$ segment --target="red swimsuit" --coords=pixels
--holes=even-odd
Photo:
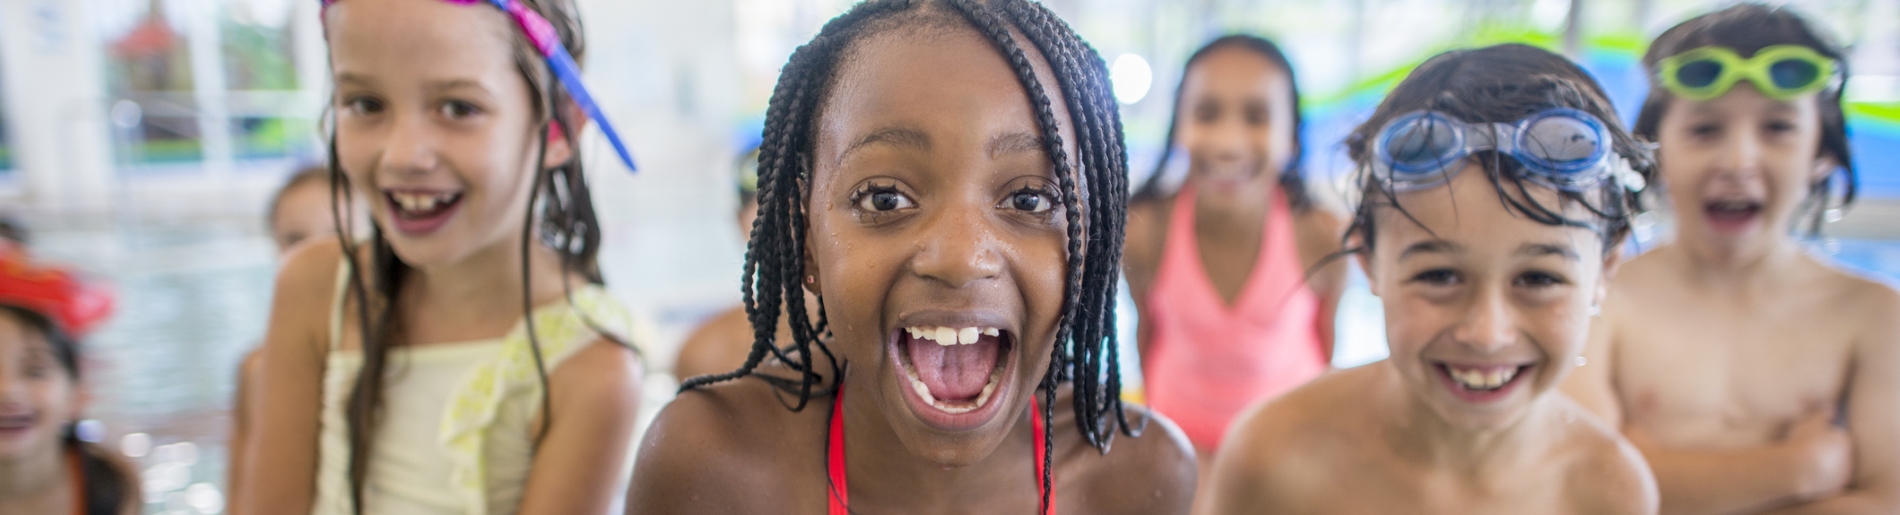
[[[842,402],[843,388],[839,383],[830,419],[827,467],[827,473],[831,487],[831,493],[828,497],[828,515],[851,515],[848,506],[848,486],[846,476],[844,449],[844,430],[841,406]],[[1045,492],[1040,478],[1044,477],[1046,465],[1042,451],[1045,447],[1045,421],[1039,416],[1032,415],[1032,430],[1035,444],[1034,463],[1039,498],[1049,498],[1049,505],[1043,507],[1042,515],[1053,513],[1054,492]],[[1041,414],[1036,400],[1032,398],[1030,406],[1032,413]]]

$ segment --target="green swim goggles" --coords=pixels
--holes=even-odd
[[[1695,101],[1708,101],[1724,95],[1740,80],[1747,79],[1766,97],[1783,101],[1833,85],[1837,79],[1836,61],[1807,47],[1796,45],[1776,45],[1763,48],[1750,57],[1743,58],[1730,48],[1707,46],[1686,51],[1664,59],[1658,63],[1660,79],[1663,86],[1677,96]]]

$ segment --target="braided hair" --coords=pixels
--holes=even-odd
[[[1067,219],[1066,292],[1051,362],[1040,385],[1043,417],[1053,416],[1056,389],[1063,383],[1072,383],[1078,428],[1088,443],[1107,453],[1117,428],[1133,437],[1142,430],[1125,415],[1121,401],[1116,337],[1112,327],[1128,190],[1120,116],[1110,91],[1106,63],[1071,28],[1044,7],[1026,0],[869,0],[828,22],[810,42],[800,47],[785,66],[770,101],[759,157],[759,215],[753,226],[742,277],[742,293],[755,340],[745,363],[733,372],[692,378],[682,384],[682,391],[749,376],[759,378],[795,400],[782,400],[790,410],[802,410],[814,396],[825,394],[825,372],[839,378],[845,366],[820,338],[829,325],[821,301],[815,318],[809,316],[798,278],[804,274],[803,252],[816,130],[813,123],[822,109],[838,67],[855,43],[874,33],[914,24],[960,24],[973,29],[1002,53],[1029,95],[1056,177]],[[1063,101],[1075,131],[1079,168],[1071,164],[1061,136],[1053,102]],[[1047,86],[1035,73],[1023,39],[1046,59],[1057,82]],[[785,378],[757,371],[769,355],[797,375]],[[788,317],[792,342],[776,342],[780,316]],[[1052,477],[1044,469],[1044,493]],[[1045,460],[1053,452],[1045,445]]]
[[[362,513],[375,425],[380,415],[382,393],[391,348],[404,344],[404,331],[395,301],[412,270],[394,251],[379,225],[371,228],[368,264],[359,261],[359,250],[348,208],[352,189],[340,165],[335,128],[331,127],[328,145],[333,221],[340,235],[349,276],[349,292],[355,300],[364,361],[355,379],[345,409],[348,428],[350,493],[354,512]],[[566,277],[578,275],[594,286],[605,284],[596,261],[601,243],[601,231],[579,155],[557,166],[537,169],[525,212],[520,245],[523,321],[540,384],[542,428],[535,447],[552,423],[548,373],[534,324],[529,252],[537,241],[558,253],[564,294],[571,304],[573,296]],[[538,140],[535,163],[544,163],[549,139],[557,135],[575,149],[575,130],[581,123],[568,110],[574,104],[531,41],[512,30],[515,66],[528,83],[535,111]],[[583,29],[573,0],[515,0],[548,20],[559,40],[577,61],[585,56]],[[627,342],[582,316],[600,337],[638,352]]]
[[[1303,150],[1301,139],[1303,116],[1300,109],[1300,95],[1294,70],[1289,60],[1277,44],[1265,38],[1249,34],[1232,34],[1215,39],[1194,52],[1183,67],[1184,72],[1181,84],[1177,85],[1173,105],[1176,116],[1171,118],[1162,153],[1153,171],[1134,194],[1134,201],[1139,202],[1157,199],[1166,194],[1165,172],[1175,155],[1179,114],[1183,112],[1186,72],[1215,51],[1226,48],[1237,48],[1254,52],[1285,73],[1292,107],[1293,154],[1279,176],[1279,185],[1291,208],[1303,210],[1312,206],[1312,200],[1307,188],[1303,168]]]
[[[1393,119],[1416,110],[1439,111],[1469,123],[1509,123],[1546,109],[1562,107],[1584,111],[1602,121],[1611,135],[1612,159],[1622,159],[1647,183],[1653,183],[1655,163],[1650,149],[1624,130],[1607,95],[1586,71],[1559,55],[1523,44],[1504,44],[1481,48],[1449,51],[1426,60],[1397,85],[1366,122],[1356,128],[1346,140],[1349,155],[1359,164],[1360,201],[1344,238],[1359,240],[1357,245],[1349,245],[1341,254],[1370,251],[1375,240],[1376,209],[1383,207],[1395,208],[1414,223],[1420,223],[1398,204],[1396,187],[1370,173],[1374,142],[1381,130]],[[1511,210],[1541,224],[1591,229],[1602,239],[1604,253],[1616,252],[1617,246],[1630,233],[1634,216],[1644,211],[1643,197],[1621,178],[1600,181],[1593,189],[1582,191],[1558,191],[1561,203],[1582,205],[1594,220],[1566,217],[1563,205],[1546,205],[1527,193],[1533,183],[1514,168],[1522,165],[1492,150],[1474,154],[1503,202]]]
[[[1849,64],[1845,51],[1805,18],[1783,6],[1743,3],[1685,21],[1660,34],[1643,56],[1642,62],[1650,77],[1650,90],[1633,128],[1635,134],[1650,141],[1658,141],[1662,118],[1674,96],[1661,85],[1657,72],[1660,61],[1673,55],[1702,46],[1722,46],[1750,55],[1771,45],[1792,44],[1808,48],[1836,62],[1842,85],[1847,81]],[[1857,171],[1853,163],[1843,104],[1844,87],[1837,85],[1818,92],[1816,105],[1820,118],[1820,153],[1838,162],[1840,169],[1811,184],[1804,208],[1812,212],[1807,222],[1807,236],[1818,236],[1827,220],[1828,211],[1851,206],[1857,195]],[[1838,181],[1842,193],[1837,204],[1831,197]]]

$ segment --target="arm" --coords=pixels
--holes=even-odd
[[[265,341],[260,353],[258,377],[250,401],[249,428],[241,468],[232,475],[245,477],[243,493],[231,513],[241,514],[309,514],[315,494],[323,374],[329,330],[327,325],[340,250],[335,243],[307,246],[294,253],[278,275]]]
[[[1130,206],[1126,231],[1123,271],[1136,307],[1138,320],[1137,335],[1137,353],[1144,368],[1151,349],[1153,324],[1146,301],[1153,286],[1154,277],[1158,269],[1161,240],[1166,235],[1160,228],[1165,223],[1159,216],[1161,201],[1147,201]]]
[[[1319,300],[1318,312],[1315,320],[1317,332],[1321,340],[1323,354],[1331,364],[1336,347],[1334,340],[1337,308],[1345,286],[1348,269],[1346,256],[1339,254],[1346,222],[1338,214],[1314,205],[1299,216],[1297,241],[1308,285]]]
[[[1876,307],[1867,318],[1874,326],[1857,342],[1847,389],[1847,430],[1852,441],[1853,478],[1846,490],[1839,495],[1813,502],[1791,506],[1769,513],[1782,514],[1885,514],[1900,513],[1900,296],[1882,286],[1869,286],[1878,289],[1876,301],[1864,303]]]
[[[1638,430],[1625,428],[1625,434],[1642,452],[1654,471],[1662,496],[1662,514],[1725,514],[1754,513],[1828,495],[1845,482],[1848,446],[1844,433],[1830,426],[1828,413],[1818,413],[1797,424],[1786,440],[1763,446],[1726,450],[1670,449],[1657,445]]]
[[[239,471],[244,465],[246,445],[251,424],[247,420],[255,410],[250,404],[254,401],[252,392],[258,388],[260,370],[262,366],[261,357],[261,350],[252,350],[240,363],[232,414],[232,433],[228,443],[229,455],[227,465],[229,471]],[[243,474],[228,474],[226,492],[228,506],[238,506],[242,504],[243,482]]]
[[[519,512],[524,515],[590,513],[608,513],[622,482],[641,396],[641,364],[632,351],[603,339],[596,341],[561,364],[550,377],[551,410],[555,415],[554,423],[545,425],[546,434],[535,454]]]

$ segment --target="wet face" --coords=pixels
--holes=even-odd
[[[815,275],[835,337],[831,346],[850,362],[846,395],[873,403],[913,455],[946,466],[969,465],[988,455],[1022,414],[1048,366],[1064,293],[1066,227],[1052,164],[1027,94],[1009,66],[988,41],[965,29],[892,30],[861,41],[842,67],[818,123],[806,269]],[[1051,92],[1065,143],[1075,140],[1060,99]],[[1055,84],[1050,68],[1031,52],[1041,82]]]
[[[1392,208],[1380,208],[1373,253],[1366,259],[1373,292],[1381,297],[1385,309],[1390,361],[1415,397],[1455,426],[1476,429],[1504,427],[1521,418],[1531,404],[1560,381],[1584,347],[1594,304],[1601,302],[1614,262],[1605,260],[1602,241],[1588,229],[1541,224],[1506,208],[1483,168],[1471,163],[1446,186],[1399,194],[1396,202],[1420,222],[1414,223]],[[1530,185],[1530,195],[1545,206],[1559,206],[1556,191]],[[1571,205],[1564,211],[1572,219],[1589,219],[1582,207]]]
[[[59,452],[64,429],[75,421],[82,408],[81,396],[74,376],[60,364],[44,334],[10,310],[0,310],[0,462],[14,462],[44,458],[49,454]]]
[[[1761,95],[1750,83],[1742,82],[1721,97],[1701,103],[1678,98],[1671,99],[1658,127],[1660,176],[1676,212],[1678,231],[1684,240],[1710,244],[1729,252],[1749,252],[1786,236],[1801,201],[1809,195],[1810,186],[1837,168],[1833,160],[1819,157],[1821,130],[1816,94],[1809,94],[1787,101],[1777,101]]]
[[[1254,181],[1275,181],[1291,159],[1296,141],[1292,84],[1286,70],[1258,53],[1239,46],[1230,45],[1210,51],[1186,71],[1182,87],[1181,107],[1176,115],[1177,143],[1188,151],[1192,176],[1206,186],[1200,189],[1209,193],[1227,191]]]
[[[345,1],[327,8],[327,27],[336,82],[337,145],[341,164],[399,257],[414,266],[451,263],[519,236],[535,170],[539,126],[530,87],[513,60],[513,29],[502,12],[484,4],[463,5],[435,0]],[[546,164],[565,162],[570,155],[565,142],[556,137],[548,143]]]
[[[280,253],[285,253],[303,241],[337,234],[332,216],[330,191],[322,181],[305,181],[294,186],[280,195],[276,209],[271,218],[272,237]]]

